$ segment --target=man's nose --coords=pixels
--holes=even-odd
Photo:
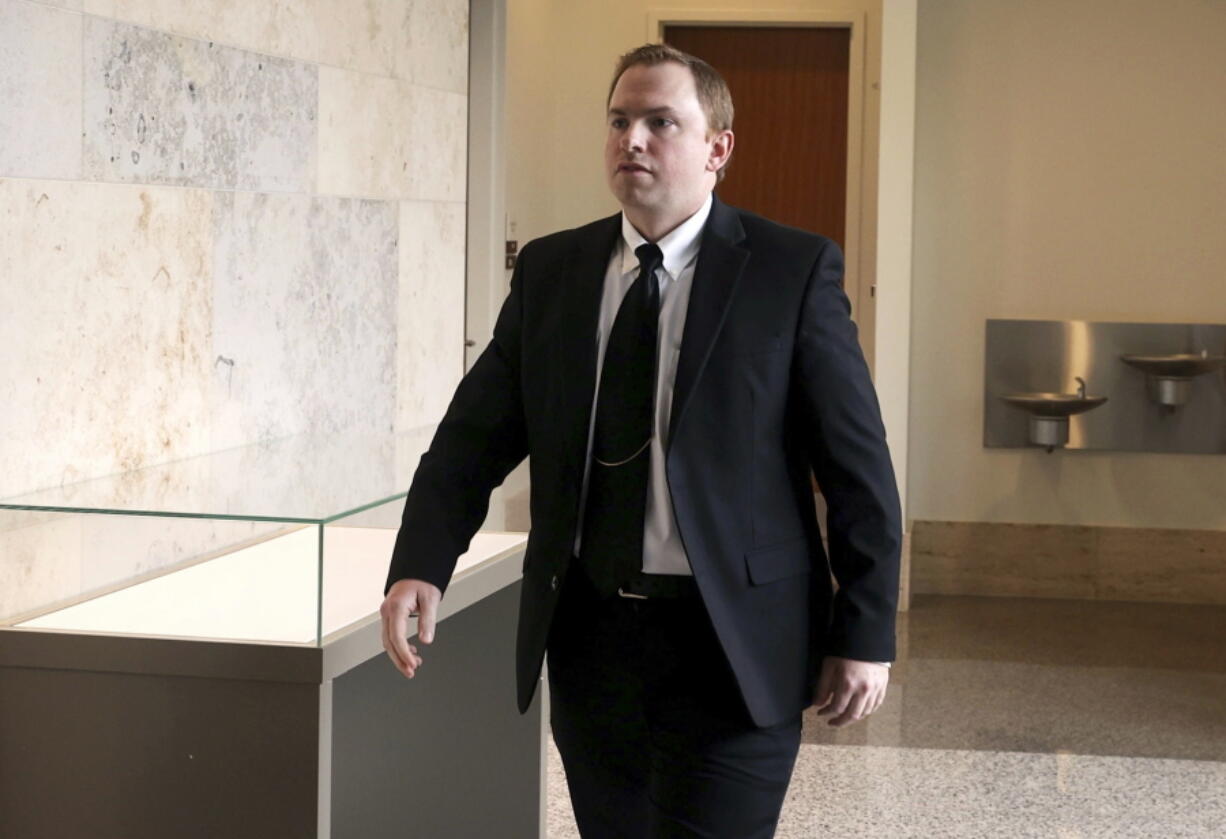
[[[635,125],[631,125],[624,133],[622,139],[622,146],[623,150],[641,152],[644,147],[644,130],[641,126]]]

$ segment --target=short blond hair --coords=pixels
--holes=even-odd
[[[678,63],[688,68],[693,76],[698,100],[707,120],[709,135],[732,129],[734,111],[731,94],[726,81],[711,65],[701,59],[666,44],[644,44],[619,57],[606,99],[607,109],[617,83],[626,70],[634,66],[654,66],[668,62]],[[730,158],[716,173],[717,183],[723,180]]]

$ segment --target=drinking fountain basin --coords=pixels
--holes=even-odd
[[[1109,399],[1105,396],[1090,396],[1085,393],[1085,381],[1078,376],[1079,393],[1036,392],[1007,394],[1000,397],[1008,404],[1028,412],[1029,441],[1033,444],[1045,447],[1050,454],[1056,447],[1062,447],[1067,444],[1069,437],[1069,416],[1097,408]]]
[[[1103,396],[1085,396],[1074,393],[1059,393],[1044,392],[1040,393],[1022,393],[1003,395],[1002,399],[1013,406],[1026,410],[1034,416],[1048,418],[1064,418],[1096,408],[1106,402],[1109,397]]]
[[[1213,356],[1184,353],[1165,355],[1148,355],[1126,354],[1120,356],[1121,360],[1133,367],[1160,378],[1191,378],[1226,367],[1226,356]]]
[[[1188,401],[1192,378],[1226,367],[1226,356],[1209,356],[1206,350],[1198,354],[1189,353],[1158,355],[1125,354],[1120,357],[1125,363],[1147,374],[1147,381],[1152,399],[1170,412]]]

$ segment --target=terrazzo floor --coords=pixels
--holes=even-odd
[[[1022,598],[915,595],[909,612],[899,614],[898,654],[885,703],[869,719],[835,730],[807,709],[799,755],[776,834],[781,839],[820,837],[997,837],[1106,838],[1226,837],[1226,607]],[[560,758],[549,738],[548,839],[578,838]]]

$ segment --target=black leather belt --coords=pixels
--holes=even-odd
[[[664,574],[650,574],[640,573],[619,587],[618,593],[621,597],[633,599],[699,599],[700,594],[696,583],[692,575]]]

